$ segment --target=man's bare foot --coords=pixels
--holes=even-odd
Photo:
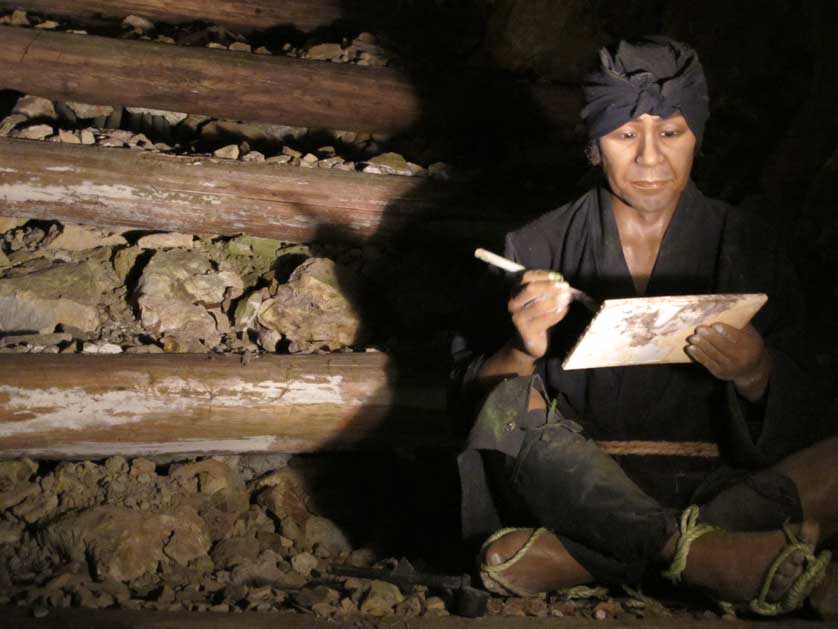
[[[536,540],[524,556],[504,570],[498,575],[502,581],[518,591],[532,594],[551,591],[591,582],[593,578],[567,551],[557,536],[549,532],[543,532]],[[513,557],[531,539],[534,529],[519,529],[508,533],[490,544],[484,552],[482,562],[489,566],[499,566]],[[487,588],[496,593],[504,594],[513,592],[503,592],[494,584],[487,582]]]
[[[826,576],[824,580],[812,593],[810,600],[813,608],[825,619],[833,619],[838,618],[838,564],[834,560],[827,570]]]
[[[787,539],[782,531],[761,532],[731,532],[719,531],[707,534],[695,541],[691,547],[684,575],[686,583],[703,587],[712,591],[722,600],[733,602],[749,601],[759,594],[770,567],[787,543]],[[800,550],[791,554],[778,569],[767,596],[768,601],[779,601],[795,580],[804,570],[804,555]],[[816,546],[820,535],[819,525],[811,520],[791,528],[801,542]]]

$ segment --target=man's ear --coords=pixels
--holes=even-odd
[[[598,140],[591,140],[587,146],[585,150],[585,154],[590,164],[595,167],[600,165],[602,161],[600,149],[599,145]]]

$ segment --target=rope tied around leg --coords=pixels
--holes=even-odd
[[[680,583],[685,569],[690,548],[694,541],[707,534],[721,529],[713,525],[705,523],[698,524],[699,506],[691,505],[683,511],[680,520],[680,535],[677,541],[674,556],[670,567],[662,572],[662,576],[675,584]]]

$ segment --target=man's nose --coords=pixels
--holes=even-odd
[[[663,157],[659,143],[659,138],[655,132],[646,132],[641,134],[636,161],[639,165],[648,166],[653,166],[658,164],[662,161]]]

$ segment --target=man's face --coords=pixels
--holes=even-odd
[[[641,212],[656,213],[674,211],[681,194],[688,182],[693,162],[696,139],[682,115],[678,114],[665,118],[644,114],[599,139],[602,166],[609,183],[611,191],[620,201]]]

